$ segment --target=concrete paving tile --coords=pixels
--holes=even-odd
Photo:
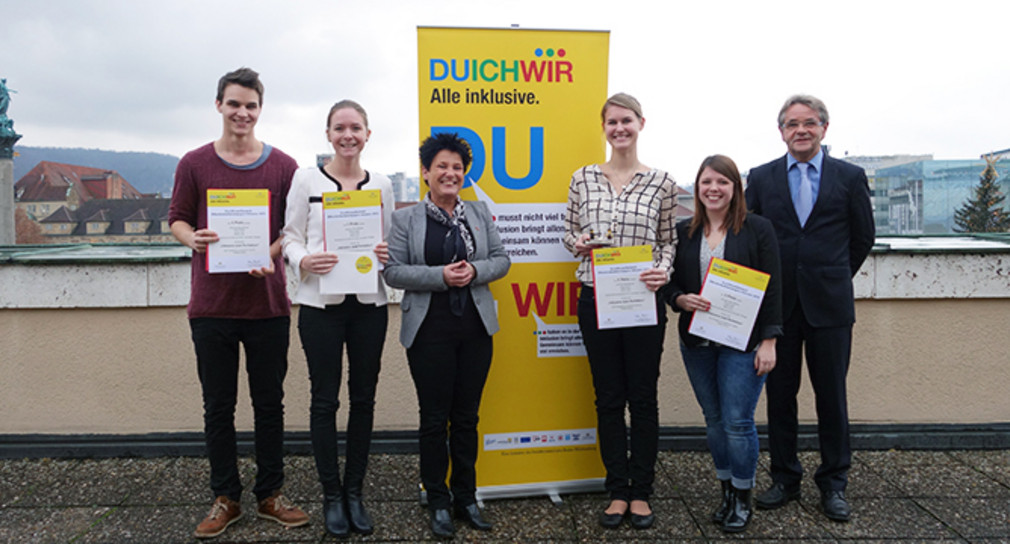
[[[93,459],[74,466],[70,469],[61,473],[61,479],[52,482],[49,486],[38,490],[25,501],[62,506],[116,506],[122,503],[134,490],[141,489],[156,477],[169,461],[164,459],[126,458]]]
[[[382,501],[367,505],[375,527],[374,533],[366,537],[358,535],[352,535],[353,540],[380,542],[403,541],[415,542],[434,539],[429,528],[429,517],[428,510],[415,502]],[[327,542],[333,541],[332,537],[327,536]]]
[[[953,456],[963,463],[974,468],[996,480],[1006,486],[1010,487],[1010,450],[1000,450],[996,451],[964,451],[950,452]]]
[[[678,499],[659,499],[650,502],[656,517],[653,527],[647,530],[634,530],[627,519],[618,529],[606,529],[600,526],[598,520],[599,512],[606,507],[607,501],[573,501],[571,506],[578,540],[583,541],[654,541],[658,540],[666,542],[678,539],[689,539],[701,537],[701,533],[684,503]]]
[[[885,468],[880,466],[875,470],[885,479],[902,490],[907,495],[913,497],[1010,497],[1010,489],[989,477],[967,466],[959,464],[922,466],[898,465]]]
[[[835,541],[841,544],[902,544],[906,542],[917,544],[955,544],[964,542],[967,543],[968,541],[962,538],[951,537],[937,540],[915,538],[881,539],[870,538],[866,539],[839,539]]]
[[[84,533],[112,509],[106,507],[88,508],[70,508],[34,507],[32,508],[7,508],[0,511],[0,542],[19,543],[45,543],[68,542],[78,535]]]
[[[710,494],[719,487],[711,457],[707,452],[665,452],[659,456],[659,462],[669,481],[673,485],[670,493],[665,496],[680,498],[704,496]]]
[[[370,455],[368,472],[365,479],[363,492],[366,499],[404,501],[418,503],[420,476],[417,456],[400,454]]]
[[[561,504],[556,506],[545,496],[525,499],[507,499],[488,501],[484,503],[485,518],[494,524],[493,530],[483,535],[490,539],[509,541],[571,540],[576,538],[575,524],[570,501],[566,500]],[[485,540],[482,536],[467,527],[460,531],[460,536],[466,539]]]
[[[679,498],[680,495],[665,465],[657,460],[655,467],[655,479],[653,485],[653,492],[652,497],[657,499],[674,498]]]
[[[838,539],[869,538],[892,539],[935,539],[956,538],[957,534],[952,531],[928,512],[909,499],[883,498],[849,498],[852,513],[850,521],[842,523],[831,521],[819,513],[819,520],[830,534]]]
[[[318,475],[313,457],[308,456],[286,456],[285,461],[285,481],[282,493],[298,505],[304,502],[321,502],[323,495],[322,488],[318,480]],[[343,470],[343,463],[340,468]]]
[[[190,506],[130,506],[116,508],[94,525],[83,535],[76,540],[74,544],[131,543],[159,544],[164,543],[168,544],[191,540],[193,531],[206,513],[206,508]]]
[[[910,466],[959,464],[961,462],[949,452],[944,451],[895,450],[868,451],[864,450],[853,452],[854,458],[874,468],[882,465],[889,466]]]
[[[136,493],[132,495],[125,504],[130,505],[199,505],[204,509],[209,509],[211,503],[214,499],[213,494],[209,487],[209,480],[210,468],[208,460],[203,457],[181,457],[174,458],[172,463],[166,465],[159,475]]]
[[[44,504],[31,498],[36,494],[60,483],[69,481],[65,474],[79,464],[79,460],[67,460],[37,459],[35,460],[5,460],[0,463],[0,507]]]
[[[917,499],[917,503],[948,525],[960,535],[972,540],[976,538],[992,538],[1010,541],[1010,497],[982,498],[957,497],[955,498],[931,498]]]

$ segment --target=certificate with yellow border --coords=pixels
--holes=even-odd
[[[712,303],[708,312],[695,311],[689,328],[689,333],[741,351],[745,350],[755,322],[770,278],[769,274],[724,260],[713,258],[710,263],[700,295]]]
[[[654,266],[651,245],[640,245],[623,247],[594,249],[592,253],[593,261],[593,272],[598,329],[604,329],[653,325],[657,324],[656,296],[640,278],[640,274]]]
[[[220,240],[208,246],[206,264],[208,273],[247,273],[252,270],[270,266],[270,192],[266,189],[208,189],[207,194],[207,228],[217,234]]]
[[[381,190],[362,190],[358,191],[326,192],[322,194],[323,214],[323,235],[325,251],[337,254],[338,262],[330,272],[320,277],[320,292],[324,294],[375,294],[378,290],[378,272],[380,265],[374,253],[375,246],[382,241]]]

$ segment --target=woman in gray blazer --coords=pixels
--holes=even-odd
[[[455,535],[449,507],[453,505],[456,516],[477,530],[490,530],[475,501],[476,482],[475,467],[478,445],[477,424],[480,401],[492,358],[492,336],[498,329],[495,304],[487,284],[504,276],[511,265],[485,203],[460,200],[459,196],[471,158],[470,146],[455,134],[439,134],[426,139],[419,149],[423,176],[430,190],[420,204],[394,212],[389,239],[389,261],[383,274],[388,285],[406,290],[401,304],[402,318],[400,340],[405,347],[420,406],[419,436],[421,480],[426,490],[433,534],[443,538]],[[451,492],[445,482],[452,457]]]

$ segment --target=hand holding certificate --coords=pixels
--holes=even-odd
[[[712,259],[700,294],[710,302],[710,309],[706,311],[695,311],[689,329],[691,334],[743,351],[746,347],[759,311],[770,278],[768,274],[721,259]]]
[[[657,325],[656,296],[640,278],[642,272],[653,268],[653,260],[652,249],[650,245],[593,249],[593,277],[595,292],[598,329],[602,329],[654,325]]]
[[[337,254],[339,260],[330,272],[320,276],[320,292],[326,294],[376,293],[378,289],[378,271],[380,264],[374,252],[375,246],[382,242],[381,190],[366,190],[323,193],[324,250]]]
[[[207,246],[207,269],[209,273],[244,273],[273,266],[270,256],[270,236],[269,189],[243,189],[225,190],[209,189],[207,193],[207,229],[216,233],[219,237],[218,241]]]

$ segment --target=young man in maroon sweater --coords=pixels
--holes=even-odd
[[[257,474],[253,490],[258,501],[257,516],[291,527],[308,524],[308,516],[280,493],[283,482],[283,381],[286,374],[290,323],[290,310],[280,246],[287,191],[298,164],[289,156],[256,139],[254,131],[262,103],[263,87],[256,72],[245,67],[224,75],[218,83],[216,107],[222,117],[223,129],[221,137],[184,155],[177,167],[169,218],[172,234],[183,244],[193,249],[190,302],[187,309],[196,353],[204,407],[205,437],[211,468],[210,486],[216,498],[207,517],[196,527],[195,538],[211,538],[222,533],[242,516],[240,504],[242,486],[238,472],[234,418],[239,368],[239,344],[244,347],[250,394],[254,411]],[[207,249],[219,240],[219,234],[207,228],[207,189],[269,189],[270,199],[270,265],[243,273],[208,273]]]

